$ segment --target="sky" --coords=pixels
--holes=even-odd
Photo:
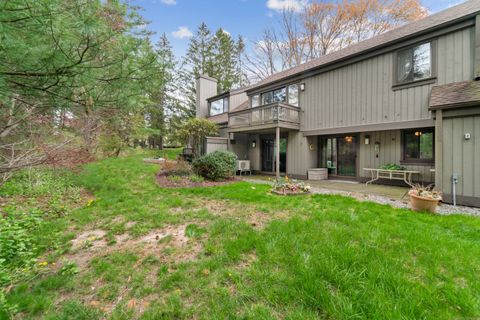
[[[189,39],[201,23],[205,22],[213,32],[221,27],[235,38],[242,34],[248,46],[259,39],[263,30],[269,26],[273,26],[278,22],[281,12],[285,6],[296,9],[303,2],[309,0],[130,0],[134,4],[143,8],[139,13],[150,23],[146,28],[157,33],[153,37],[154,43],[160,34],[166,33],[171,42],[175,54],[178,58],[184,55],[189,43]],[[427,8],[430,13],[434,13],[463,2],[462,0],[421,0],[423,6]]]

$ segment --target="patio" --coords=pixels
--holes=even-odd
[[[340,180],[328,180],[316,181],[308,180],[308,184],[312,187],[312,193],[317,194],[334,194],[348,196],[355,198],[361,201],[372,201],[381,204],[387,204],[397,208],[409,208],[409,197],[406,193],[409,187],[392,186],[388,185],[372,184],[367,185],[361,182]],[[456,206],[443,203],[437,208],[437,213],[442,215],[455,214],[464,214],[480,216],[480,208],[476,208],[463,206]],[[243,176],[242,179],[249,182],[258,183],[270,183],[274,177],[266,175],[255,175],[251,176]]]
[[[332,191],[332,192],[337,191],[340,193],[354,193],[366,195],[375,195],[385,197],[394,200],[401,200],[407,191],[409,187],[392,186],[373,184],[366,185],[365,183],[343,180],[324,180],[318,181],[308,180],[308,184],[313,188],[318,189],[324,189]],[[251,176],[245,176],[241,178],[247,181],[251,180],[256,182],[265,181],[270,181],[275,178],[270,175],[255,175]],[[405,196],[404,200],[408,201],[408,196]]]

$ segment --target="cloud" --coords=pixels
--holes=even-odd
[[[163,4],[170,5],[176,5],[176,0],[160,0]]]
[[[306,0],[267,0],[266,6],[270,9],[277,11],[290,10],[296,11],[300,11],[306,4]]]
[[[193,35],[192,31],[187,27],[183,26],[180,26],[177,31],[172,32],[173,37],[181,39],[186,38],[192,37]]]

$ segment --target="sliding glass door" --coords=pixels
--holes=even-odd
[[[265,136],[261,138],[261,154],[262,162],[261,160],[262,167],[262,171],[267,172],[275,172],[275,138],[272,136]],[[281,136],[280,141],[280,172],[286,172],[286,155],[287,139]]]
[[[323,167],[328,168],[328,172],[330,176],[351,177],[356,177],[357,140],[357,136],[345,135],[346,136],[322,137],[319,141],[320,146],[319,147],[320,152],[319,157],[320,166]]]

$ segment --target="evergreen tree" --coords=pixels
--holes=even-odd
[[[186,56],[186,63],[191,67],[191,71],[195,79],[200,75],[214,76],[213,65],[213,59],[212,46],[213,48],[212,38],[213,38],[210,30],[206,24],[202,23],[199,27],[195,35],[191,38],[188,50]]]
[[[220,28],[215,34],[213,41],[213,61],[214,76],[218,81],[218,91],[222,92],[230,90],[233,86],[239,82],[239,77],[237,73],[236,62],[237,49],[235,43],[229,34]]]
[[[244,63],[245,43],[242,36],[239,36],[236,43],[236,68],[237,68],[236,72],[239,78],[238,81],[238,86],[241,87],[248,85],[249,81],[248,82],[248,77],[245,71],[244,70]]]
[[[149,139],[151,146],[161,149],[163,148],[164,138],[166,132],[165,127],[165,117],[173,112],[176,105],[176,99],[171,95],[175,90],[173,83],[175,79],[175,70],[176,64],[171,45],[165,33],[160,38],[156,46],[156,54],[157,58],[156,65],[158,77],[155,82],[155,87],[151,89],[153,90],[151,99],[153,103],[149,110],[150,127],[152,130],[152,134]]]
[[[195,80],[201,75],[206,75],[214,78],[218,80],[217,92],[224,92],[240,86],[244,85],[246,77],[242,69],[241,61],[245,46],[241,37],[235,42],[229,34],[221,28],[213,35],[206,24],[202,23],[195,34],[191,39],[180,74],[180,86],[183,90],[183,104],[185,105],[186,115],[191,117],[195,116],[196,90],[196,85]]]

